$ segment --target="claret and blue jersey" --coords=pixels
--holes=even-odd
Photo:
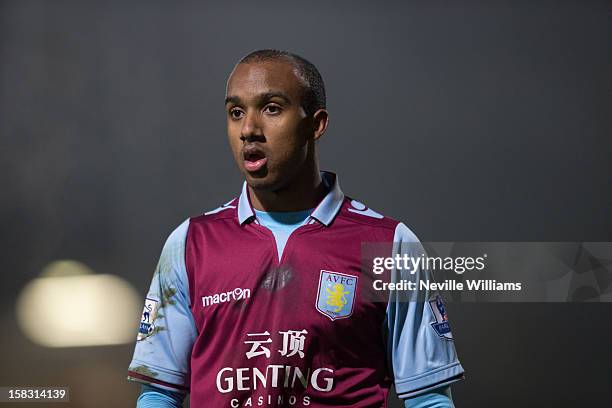
[[[418,243],[417,238],[404,224],[381,215],[344,195],[334,174],[322,172],[328,192],[321,202],[287,238],[279,241],[262,223],[250,204],[246,183],[240,196],[217,209],[185,221],[170,236],[165,245],[147,297],[128,378],[166,389],[189,392],[192,406],[235,407],[287,406],[298,407],[386,407],[390,386],[395,383],[397,394],[406,399],[462,379],[463,370],[458,360],[450,333],[436,330],[439,317],[428,302],[378,302],[364,295],[361,242]],[[433,292],[423,297],[440,301]]]

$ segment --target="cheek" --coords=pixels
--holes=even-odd
[[[233,154],[236,155],[240,152],[243,143],[240,139],[240,130],[228,123],[227,132],[228,143]]]
[[[307,152],[306,147],[294,140],[281,140],[276,147],[274,157],[271,164],[274,167],[279,167],[286,168],[287,166],[292,167],[297,166],[304,161],[307,156]]]
[[[300,155],[306,151],[306,138],[303,134],[303,130],[299,126],[300,124],[293,121],[286,121],[288,122],[275,124],[269,127],[268,132],[270,145],[274,144],[274,151],[277,151],[278,158],[294,158]]]

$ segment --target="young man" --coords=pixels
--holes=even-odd
[[[190,391],[191,407],[386,407],[390,385],[395,384],[398,395],[411,407],[452,407],[449,384],[462,378],[463,370],[457,358],[449,331],[442,333],[434,327],[441,320],[448,327],[444,310],[439,297],[425,292],[425,302],[377,302],[367,297],[363,285],[367,272],[361,269],[361,242],[396,242],[405,248],[419,241],[405,225],[381,215],[344,195],[334,174],[319,171],[316,143],[328,126],[324,85],[318,70],[305,59],[284,51],[262,50],[247,55],[236,66],[227,82],[226,103],[228,138],[235,159],[246,180],[239,196],[218,208],[184,222],[170,236],[165,245],[146,300],[133,359],[129,368],[129,379],[144,383],[138,402],[138,407],[179,407],[185,394]]]

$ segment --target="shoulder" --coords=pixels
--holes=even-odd
[[[402,222],[399,222],[395,229],[394,240],[396,242],[420,243],[419,239],[416,235],[407,225]]]
[[[379,212],[369,207],[364,203],[360,201],[347,196],[346,196],[341,207],[338,217],[346,222],[350,222],[374,228],[393,229],[395,228],[399,221],[396,220],[390,217],[385,216]]]
[[[189,221],[191,225],[200,225],[212,222],[213,221],[228,219],[237,217],[238,198],[233,198],[224,204],[216,208],[206,211],[199,215],[190,218]]]
[[[416,235],[405,223],[391,217],[386,216],[370,207],[361,201],[346,196],[338,216],[342,221],[356,224],[368,229],[379,229],[385,231],[393,236],[395,241],[400,241],[419,242]]]
[[[189,225],[190,219],[186,219],[176,227],[172,231],[168,236],[163,246],[160,259],[160,267],[162,268],[180,265],[184,255],[185,244]]]
[[[190,223],[190,219],[188,218],[181,223],[176,227],[173,230],[169,235],[164,245],[164,249],[169,249],[179,247],[184,245],[185,240]]]

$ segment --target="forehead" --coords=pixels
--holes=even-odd
[[[237,65],[228,80],[226,92],[226,96],[237,96],[243,98],[255,97],[260,94],[276,91],[284,93],[293,98],[299,98],[302,87],[302,81],[296,74],[295,69],[291,63],[283,60],[276,60],[272,61],[267,61],[251,63],[242,63]]]

